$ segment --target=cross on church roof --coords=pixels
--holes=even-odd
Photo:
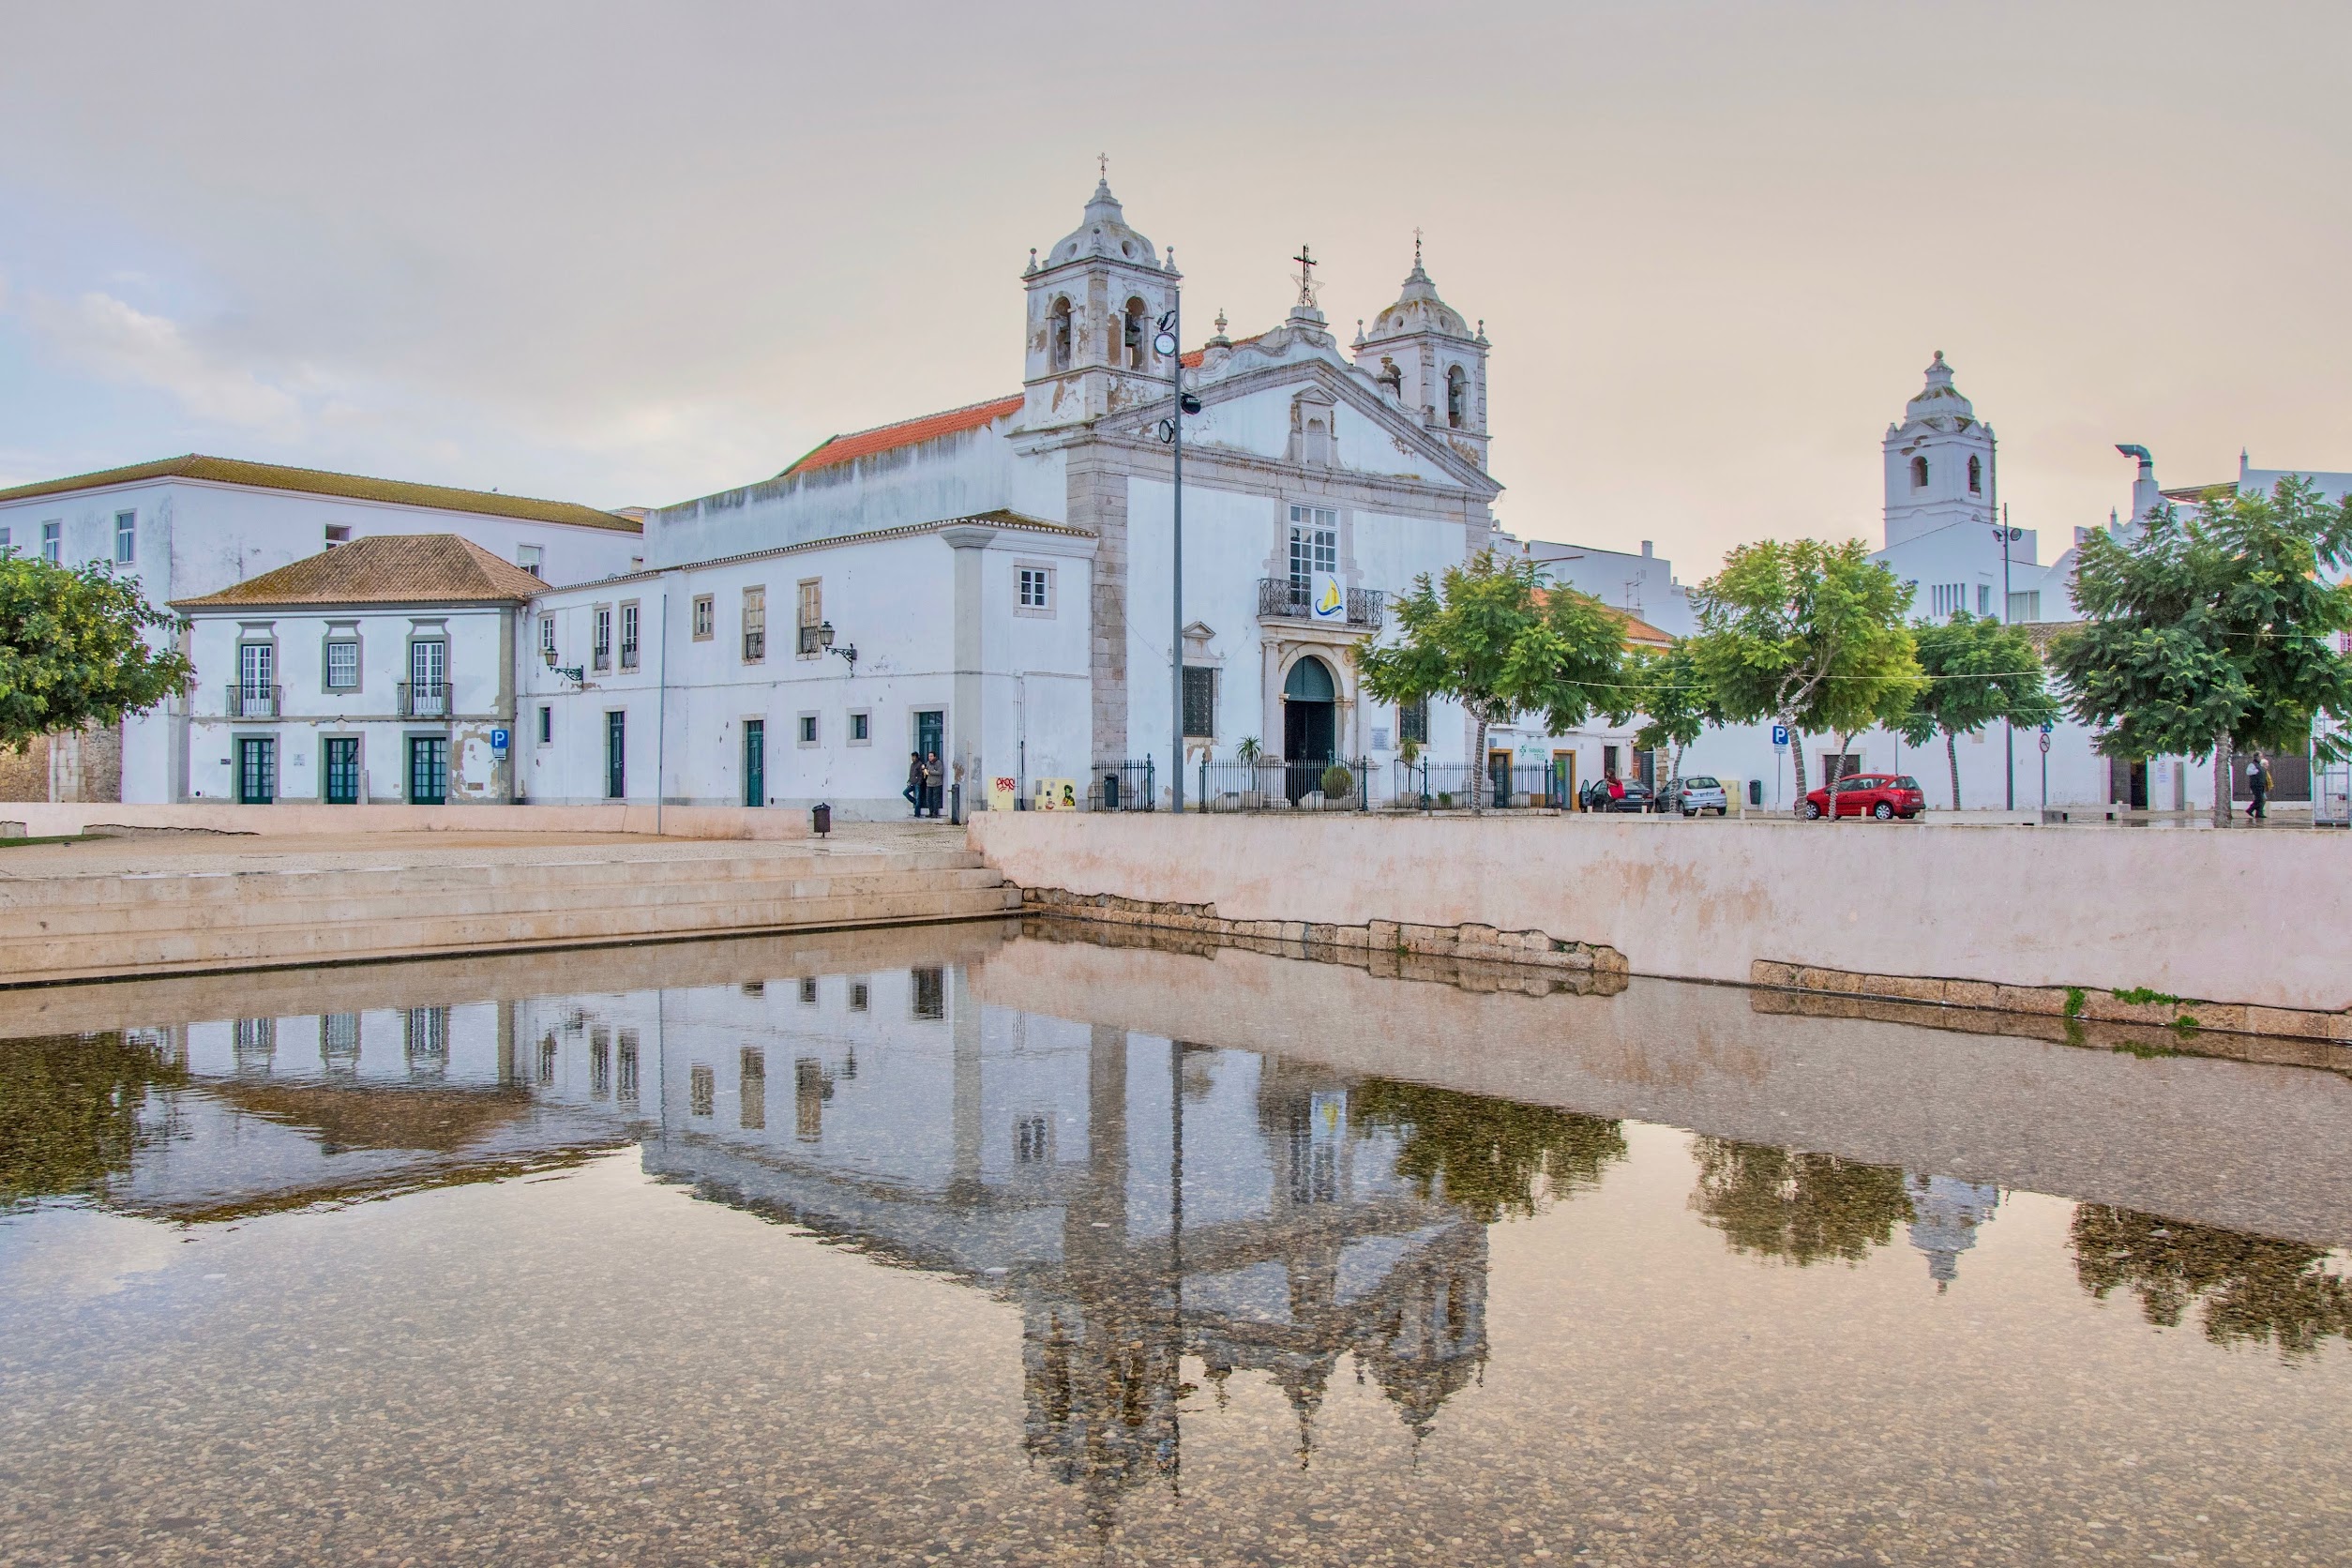
[[[1415,241],[1415,268],[1421,267],[1423,260],[1422,252],[1423,249],[1423,229],[1417,225],[1413,231]]]
[[[1108,173],[1108,153],[1098,153],[1098,165],[1100,177],[1103,182],[1107,184]]]
[[[1310,246],[1303,242],[1301,251],[1291,259],[1300,264],[1298,304],[1312,309],[1317,305],[1316,289],[1312,270],[1317,264],[1311,253]]]

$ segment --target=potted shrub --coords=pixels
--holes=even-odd
[[[1325,769],[1319,780],[1322,803],[1325,807],[1345,807],[1351,806],[1356,782],[1348,767],[1334,761]]]

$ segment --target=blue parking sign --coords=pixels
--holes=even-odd
[[[509,747],[509,731],[503,728],[495,728],[490,732],[490,743],[494,752],[505,752]]]
[[[1789,743],[1788,730],[1786,725],[1775,724],[1772,730],[1772,743],[1775,749],[1786,749]]]

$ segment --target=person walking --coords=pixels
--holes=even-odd
[[[923,756],[919,750],[910,753],[910,763],[906,786],[902,793],[910,805],[913,816],[918,818],[923,814],[924,767]]]
[[[943,772],[937,752],[924,754],[920,762],[922,792],[920,798],[933,819],[940,818],[942,792]],[[918,807],[917,816],[922,815],[922,807]]]
[[[2253,758],[2248,776],[2248,782],[2251,797],[2248,812],[2250,820],[2255,822],[2267,822],[2267,798],[2273,782],[2264,755],[2256,751]]]

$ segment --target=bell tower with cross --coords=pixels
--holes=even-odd
[[[1153,348],[1157,321],[1173,304],[1180,275],[1146,236],[1130,227],[1108,183],[1108,157],[1098,157],[1098,183],[1077,229],[1042,252],[1033,251],[1023,276],[1027,298],[1025,402],[1019,428],[1033,430],[1085,423],[1164,399],[1170,368]]]
[[[1488,343],[1482,323],[1474,329],[1440,296],[1424,265],[1422,233],[1414,230],[1413,264],[1396,301],[1380,312],[1367,330],[1360,331],[1351,348],[1357,365],[1380,382],[1410,415],[1469,460],[1484,469],[1487,460],[1488,431],[1486,400]]]

